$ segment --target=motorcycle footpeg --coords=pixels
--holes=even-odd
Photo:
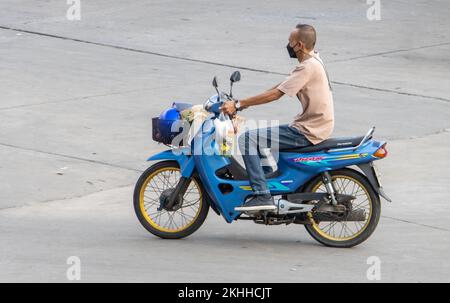
[[[277,203],[278,207],[277,210],[278,214],[288,214],[299,213],[303,213],[311,211],[314,207],[315,206],[310,204],[306,204],[294,203],[283,199],[279,199]]]

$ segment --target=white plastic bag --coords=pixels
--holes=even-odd
[[[219,153],[223,155],[231,156],[236,138],[235,133],[235,128],[232,121],[228,115],[221,113],[218,118],[214,119],[215,134],[216,142],[219,147]]]
[[[189,123],[190,125],[189,132],[186,133],[187,138],[185,138],[185,146],[190,146],[192,139],[199,130],[201,127],[203,123],[207,118],[208,117],[208,113],[205,109],[204,111],[203,105],[195,105],[190,108],[184,110],[180,113],[183,120]]]

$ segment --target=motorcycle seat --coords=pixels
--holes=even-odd
[[[283,149],[279,151],[283,152],[304,153],[318,152],[331,149],[351,147],[356,147],[363,140],[364,136],[360,136],[358,137],[344,137],[332,138],[325,140],[318,144],[304,147],[297,148]]]

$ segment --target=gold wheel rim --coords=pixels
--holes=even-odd
[[[166,167],[157,170],[149,175],[144,182],[140,191],[139,202],[140,210],[144,218],[151,226],[159,231],[170,233],[176,233],[187,229],[194,223],[199,216],[203,201],[200,186],[196,180],[192,179],[183,197],[183,201],[182,205],[179,209],[172,211],[163,210],[159,211],[156,209],[160,206],[159,199],[161,194],[164,190],[175,187],[181,175],[179,168],[171,167]]]
[[[336,175],[331,177],[335,183],[338,193],[354,195],[356,199],[352,201],[352,210],[363,209],[366,211],[366,220],[361,222],[359,221],[330,221],[317,223],[313,218],[312,214],[308,212],[308,216],[312,224],[312,228],[321,236],[329,240],[336,241],[346,241],[354,239],[364,232],[369,224],[372,216],[372,200],[366,188],[357,180],[349,176],[343,175]],[[326,192],[325,186],[322,181],[316,184],[311,192]],[[342,179],[342,182],[336,182]]]

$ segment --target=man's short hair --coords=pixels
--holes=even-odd
[[[316,32],[313,26],[306,24],[302,24],[298,23],[296,27],[298,30],[298,35],[299,41],[303,42],[305,46],[308,50],[310,50],[314,49],[316,41]]]

